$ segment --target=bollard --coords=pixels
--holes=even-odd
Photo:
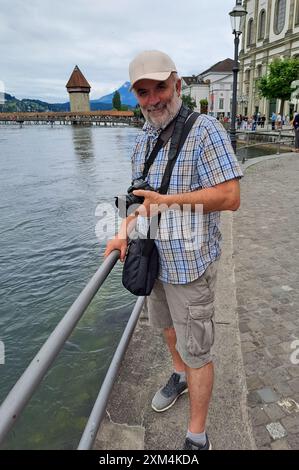
[[[246,136],[246,153],[245,155],[247,156],[243,156],[242,163],[244,164],[247,159],[248,161],[248,154],[249,142],[250,134],[248,130]]]
[[[281,154],[280,153],[281,139],[281,131],[280,129],[278,134],[277,149],[277,155]]]

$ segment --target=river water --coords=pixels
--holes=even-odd
[[[114,195],[125,191],[130,181],[130,155],[138,130],[133,128],[115,128],[56,126],[33,126],[0,126],[0,237],[0,340],[5,344],[5,364],[0,366],[0,403],[102,262],[104,242],[99,242],[95,234],[95,227],[98,221],[95,212],[97,205],[104,202],[112,203]],[[4,447],[12,449],[69,449],[76,448],[106,371],[132,308],[135,298],[122,288],[119,263],[93,301],[27,408],[8,437]]]

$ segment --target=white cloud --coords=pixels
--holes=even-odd
[[[65,85],[75,65],[78,65],[92,86],[92,99],[110,92],[128,79],[128,64],[135,54],[144,49],[160,49],[172,56],[181,74],[186,75],[200,72],[220,60],[233,56],[233,37],[231,33],[228,13],[235,4],[235,0],[189,0],[189,2],[174,2],[170,0],[108,0],[67,0],[63,2],[59,0],[1,0],[0,21],[0,78],[6,85],[6,91],[18,97],[33,97],[54,102],[68,100]]]

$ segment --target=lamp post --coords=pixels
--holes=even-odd
[[[235,36],[234,43],[234,55],[233,78],[233,85],[232,108],[231,119],[230,136],[233,149],[236,154],[236,121],[237,99],[237,85],[239,68],[238,55],[240,37],[245,23],[245,19],[247,12],[242,5],[242,0],[236,0],[236,5],[233,9],[229,14],[231,19],[232,28],[232,32]]]

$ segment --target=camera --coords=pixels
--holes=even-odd
[[[141,178],[140,178],[133,181],[131,185],[128,189],[126,195],[115,197],[115,204],[119,211],[119,215],[123,218],[127,217],[130,213],[129,208],[134,205],[141,205],[144,201],[144,197],[136,196],[133,193],[134,190],[140,190],[155,191],[147,182]]]

